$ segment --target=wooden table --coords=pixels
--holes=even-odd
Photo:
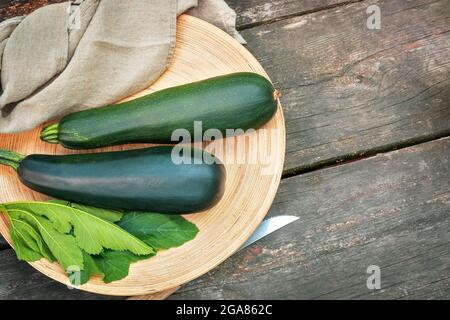
[[[282,91],[287,130],[287,151],[284,178],[269,216],[288,214],[299,216],[299,220],[234,256],[219,267],[175,293],[172,299],[450,299],[450,0],[392,0],[380,1],[316,0],[227,0],[237,11],[239,28],[248,42],[248,48],[259,60]],[[103,299],[108,298],[68,289],[38,273],[26,264],[17,261],[14,252],[1,239],[0,247],[0,299]],[[29,12],[44,4],[62,1],[0,1],[0,17],[4,18]],[[366,23],[368,18],[367,7],[374,4],[381,8],[381,30],[368,30]],[[372,265],[379,266],[381,274],[381,289],[368,290],[367,285],[367,268]]]

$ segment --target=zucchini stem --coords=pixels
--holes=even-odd
[[[46,142],[54,144],[58,144],[59,142],[58,137],[59,127],[59,123],[55,123],[44,128],[42,131],[40,136],[41,140]]]
[[[273,100],[276,101],[281,97],[281,92],[279,90],[275,89],[273,93]]]
[[[18,167],[19,169],[20,164],[25,157],[25,156],[19,154],[11,151],[0,149],[0,164],[12,167],[13,169],[17,171]]]

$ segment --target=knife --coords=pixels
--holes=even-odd
[[[238,252],[250,246],[261,239],[282,228],[299,219],[298,217],[286,215],[282,215],[270,218],[264,220],[250,238],[239,248]],[[158,293],[147,295],[131,297],[127,300],[161,300],[165,299],[177,291],[180,287],[175,288],[171,289]]]
[[[238,251],[240,251],[246,248],[254,243],[259,240],[274,232],[295,221],[299,219],[298,217],[286,215],[282,215],[280,216],[273,217],[264,220],[253,234],[241,247]]]

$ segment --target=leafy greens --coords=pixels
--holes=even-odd
[[[56,261],[67,271],[71,283],[75,285],[85,284],[93,276],[100,276],[107,283],[123,279],[128,276],[130,264],[155,256],[157,251],[177,247],[193,239],[198,232],[197,227],[180,216],[140,212],[123,213],[116,211],[96,208],[58,200],[44,202],[19,202],[0,205],[0,213],[6,214],[10,221],[10,232],[13,245],[19,260],[33,262],[44,258],[52,262]]]

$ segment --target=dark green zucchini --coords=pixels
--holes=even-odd
[[[172,159],[172,147],[155,147],[137,150],[91,154],[67,155],[62,156],[40,155],[32,155],[25,157],[9,151],[0,150],[0,164],[9,165],[16,170],[23,184],[36,191],[56,198],[103,208],[133,211],[147,211],[165,213],[189,213],[202,211],[211,207],[219,201],[223,194],[226,175],[224,166],[214,158],[209,158],[208,162],[214,160],[215,164],[207,164],[202,160],[204,155],[211,156],[200,150],[191,149],[191,164],[187,163],[176,165]]]
[[[277,108],[278,91],[274,89],[270,81],[256,73],[235,73],[181,86],[169,88],[128,102],[75,113],[66,116],[60,122],[47,127],[42,131],[41,139],[51,143],[58,143],[69,149],[88,149],[130,143],[175,143],[170,139],[175,129],[187,129],[194,138],[194,121],[201,121],[203,131],[210,129],[218,129],[225,137],[226,129],[257,129],[271,119]]]

